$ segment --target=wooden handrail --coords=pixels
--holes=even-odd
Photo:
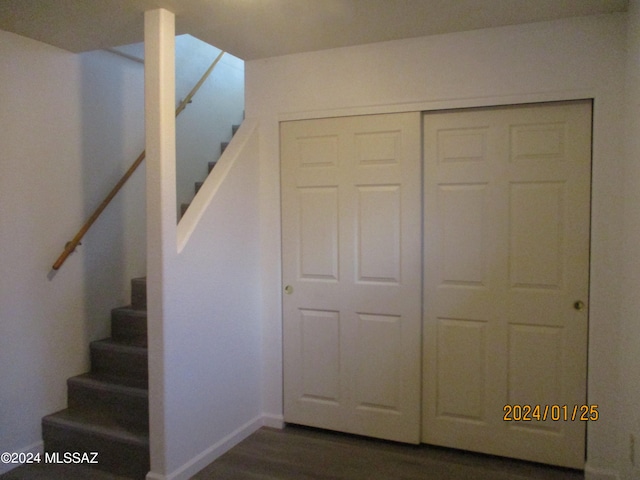
[[[58,270],[69,256],[77,247],[86,233],[93,224],[122,187],[135,171],[145,158],[146,154],[146,149],[137,158],[131,166],[85,223],[71,241],[67,242],[63,251],[56,261],[52,266],[53,270]],[[225,52],[221,51],[211,65],[185,98],[180,103],[175,112],[176,117],[183,111],[196,93],[209,76]]]
[[[192,98],[206,80],[224,54],[226,52],[221,51],[208,69],[177,108],[175,113],[176,117],[185,109],[187,104],[190,103]]]

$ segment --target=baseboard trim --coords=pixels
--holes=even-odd
[[[620,477],[617,471],[609,469],[596,468],[591,466],[587,463],[584,470],[585,474],[585,480],[620,480]]]
[[[20,450],[13,450],[13,452],[20,453],[32,454],[34,455],[38,454],[42,455],[44,451],[44,446],[42,440],[37,442]],[[0,475],[8,472],[22,465],[23,464],[17,464],[0,462]]]
[[[263,415],[261,415],[251,420],[228,435],[171,473],[166,475],[150,472],[146,475],[146,480],[187,480],[209,464],[246,438],[264,425]]]
[[[274,428],[279,429],[283,429],[285,425],[284,419],[282,415],[264,414],[262,417],[262,425],[266,427]]]

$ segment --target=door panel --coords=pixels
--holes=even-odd
[[[298,243],[300,262],[300,278],[308,279],[337,281],[338,277],[338,192],[336,187],[308,187],[297,190],[300,219]]]
[[[486,336],[486,330],[487,326],[485,321],[465,320],[440,318],[438,324],[437,363],[440,367],[438,372],[437,385],[436,411],[439,416],[478,421],[484,417],[484,406],[486,374],[485,368],[487,351]],[[459,382],[450,382],[450,378],[458,378]]]
[[[400,281],[401,251],[400,239],[401,233],[400,227],[401,211],[401,185],[386,185],[382,186],[358,186],[357,256],[358,282],[369,282],[393,284],[397,285]]]
[[[423,442],[577,468],[584,467],[585,424],[578,421],[503,421],[504,405],[579,406],[586,402],[586,352],[588,321],[587,310],[574,310],[574,301],[588,302],[591,129],[591,102],[441,112],[424,115],[424,287]]]
[[[356,363],[355,390],[356,408],[361,410],[380,411],[384,414],[391,412],[401,414],[401,405],[399,395],[401,390],[402,344],[402,316],[358,314],[357,358]]]
[[[447,240],[442,246],[442,283],[450,284],[482,286],[486,281],[486,271],[484,263],[484,254],[486,247],[484,243],[484,231],[487,227],[486,211],[485,206],[487,190],[486,184],[468,184],[466,185],[446,185],[441,187],[438,192],[441,207],[443,234]]]
[[[332,311],[305,310],[300,309],[300,324],[301,330],[300,334],[302,366],[302,397],[309,401],[332,402],[336,404],[340,398],[340,321],[338,312]]]
[[[510,207],[509,217],[510,263],[509,277],[511,288],[544,289],[562,289],[563,258],[564,254],[563,242],[564,218],[563,199],[566,187],[565,182],[542,182],[515,182],[510,185],[509,197]]]
[[[284,370],[284,421],[407,442],[418,443],[420,427],[421,307],[420,113],[410,113],[281,123],[283,274],[284,284],[292,287],[283,296]]]

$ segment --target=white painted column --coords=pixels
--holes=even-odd
[[[166,273],[176,254],[176,213],[175,92],[175,14],[163,9],[145,11],[145,115],[147,195],[147,288],[148,310],[149,378],[151,472],[147,478],[164,478],[169,467],[167,461],[170,433],[167,427],[165,380],[165,313],[170,299],[165,287]]]

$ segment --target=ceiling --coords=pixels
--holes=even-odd
[[[143,11],[162,7],[176,13],[176,34],[187,33],[245,60],[406,38],[580,16],[626,11],[629,0],[0,0],[0,29],[35,39],[74,52],[80,52],[129,44],[143,41]]]

